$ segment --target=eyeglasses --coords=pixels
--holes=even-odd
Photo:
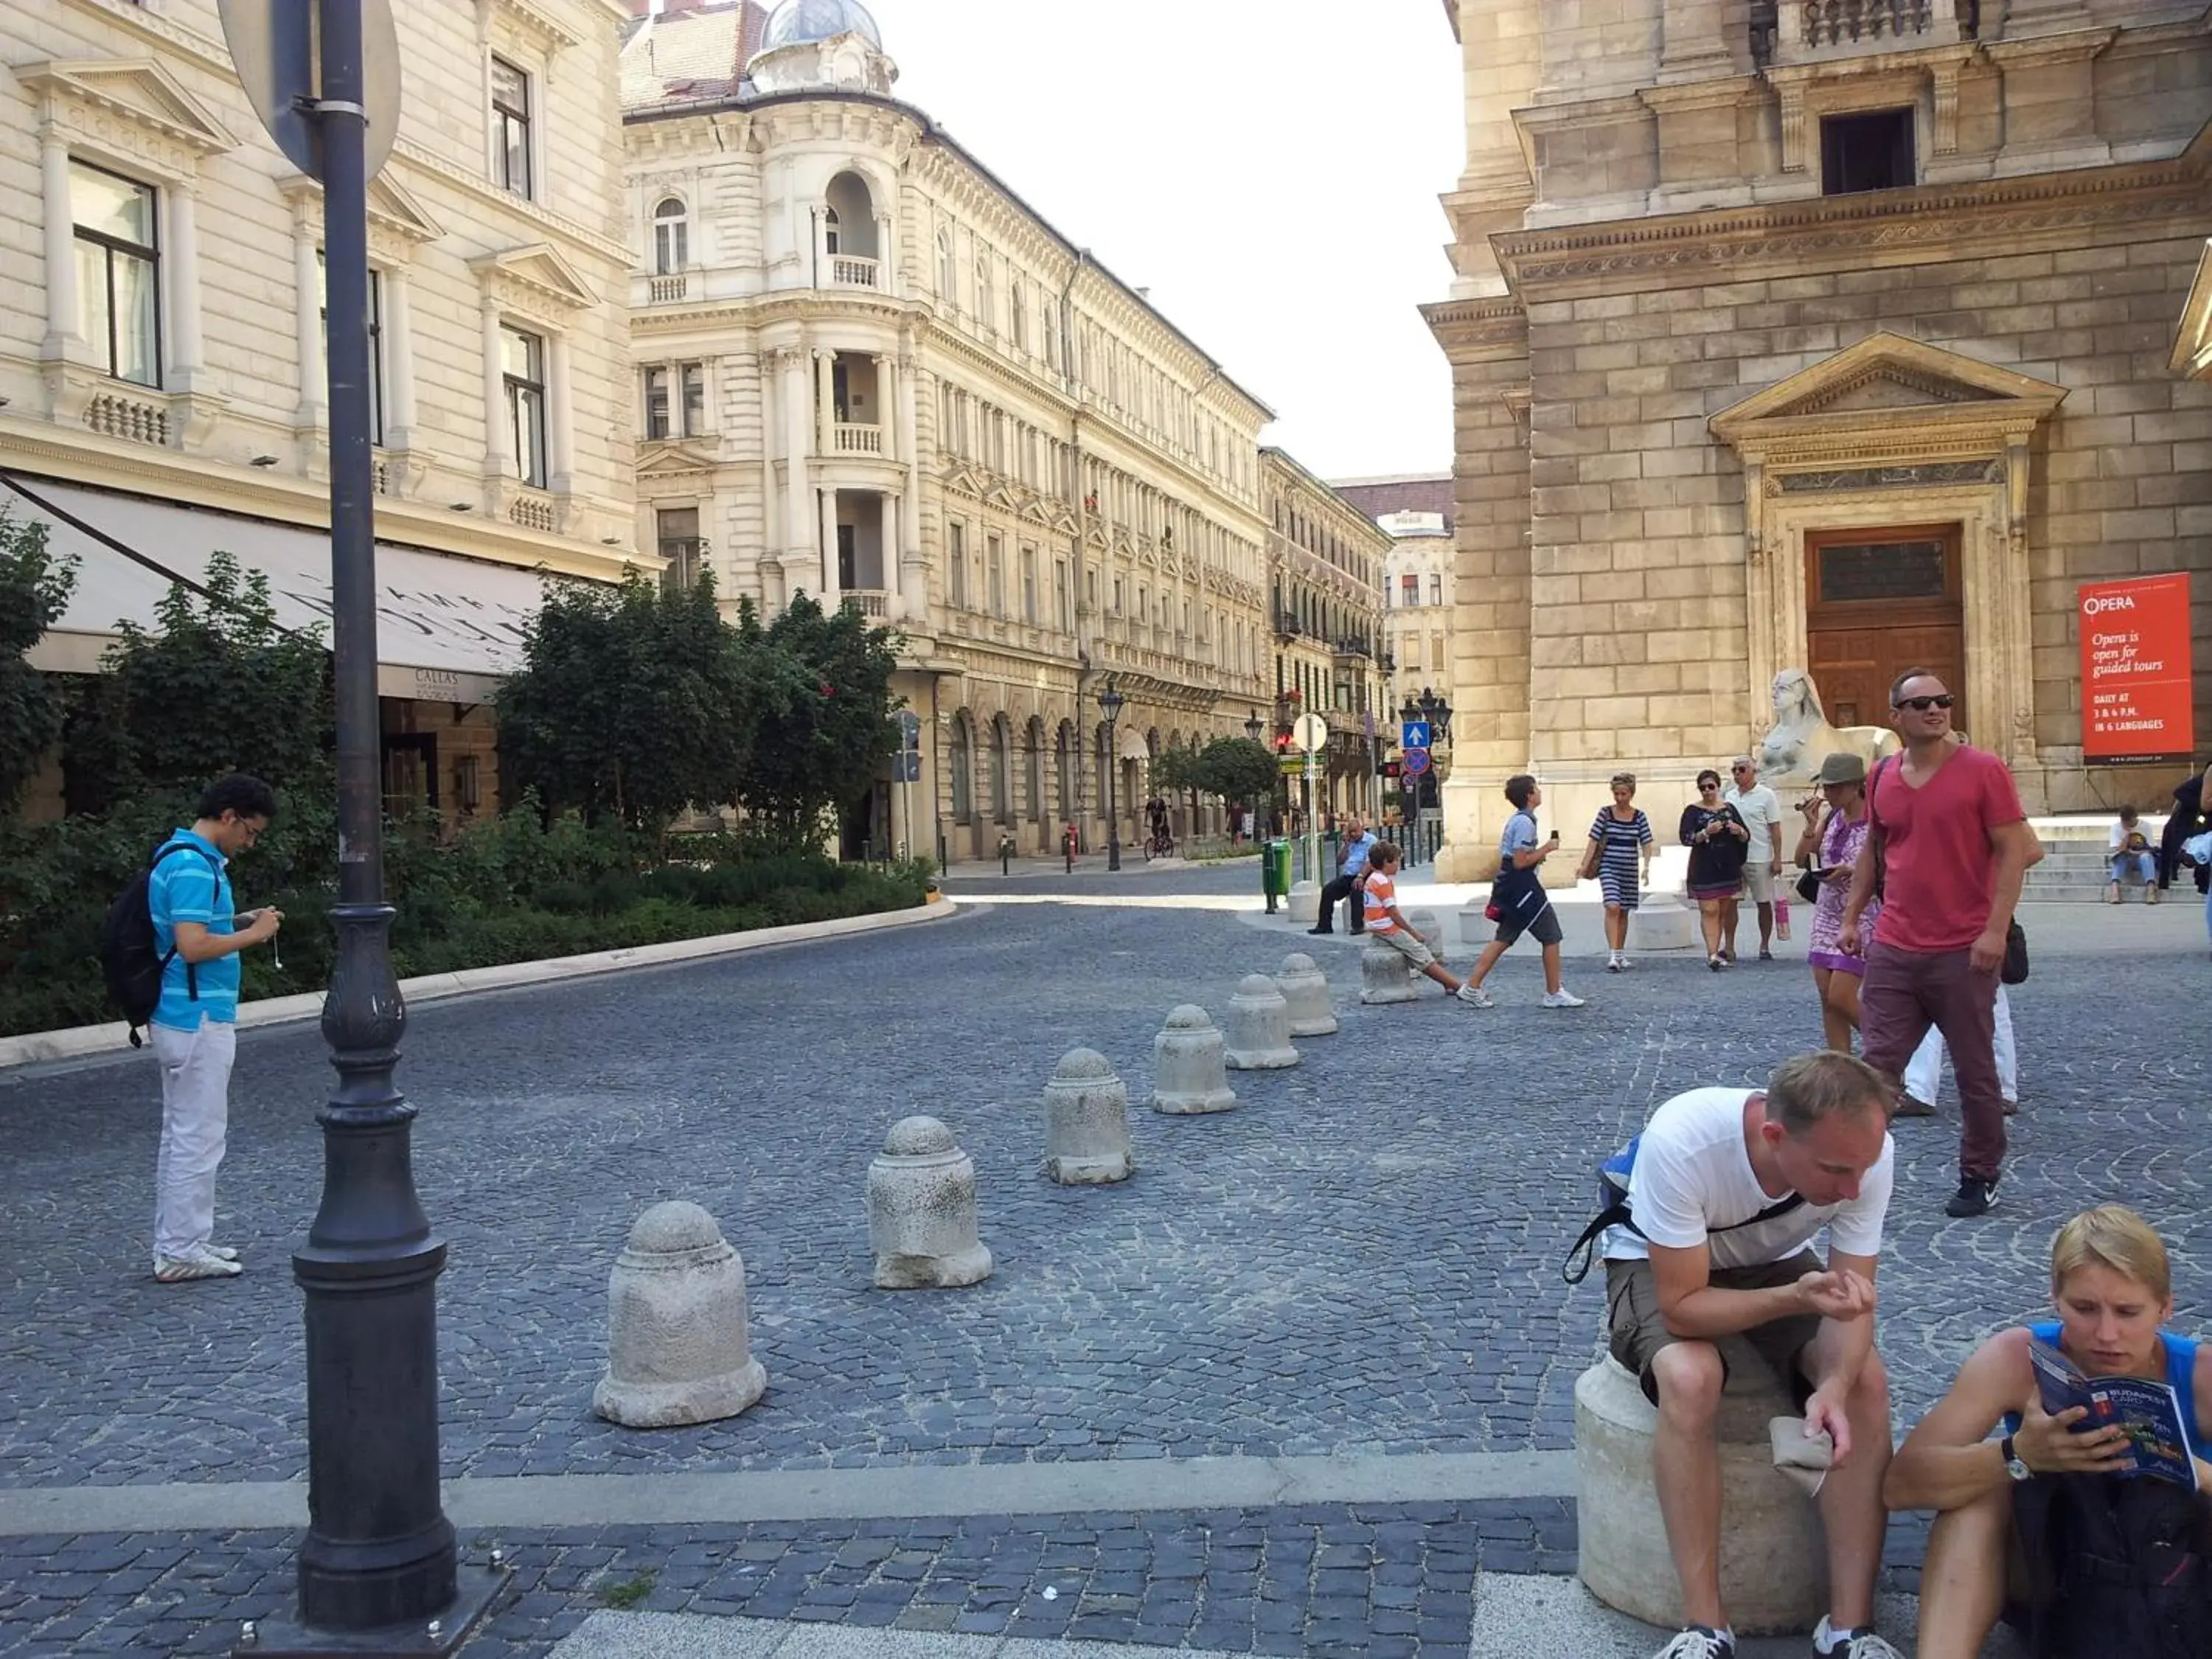
[[[1916,712],[1925,713],[1936,708],[1948,709],[1954,707],[1955,698],[1948,693],[1902,699],[1892,706],[1898,710],[1909,709]]]
[[[1732,771],[1739,773],[1753,770],[1753,767],[1747,764],[1737,764],[1732,768]]]

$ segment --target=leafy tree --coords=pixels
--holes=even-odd
[[[1194,827],[1197,822],[1200,794],[1206,789],[1200,752],[1194,747],[1170,747],[1152,760],[1150,773],[1152,788],[1164,793],[1185,792],[1190,796],[1191,822]]]
[[[210,781],[232,772],[250,772],[284,792],[328,795],[332,740],[331,655],[319,632],[294,632],[278,623],[265,574],[243,571],[233,555],[211,554],[201,594],[177,583],[159,603],[153,630],[122,620],[100,677],[83,687],[69,720],[66,752],[73,810],[102,810],[112,802],[166,793],[194,794]]]
[[[536,790],[550,813],[576,811],[592,823],[615,823],[657,835],[686,807],[715,807],[737,799],[764,702],[762,664],[719,616],[710,579],[669,591],[633,570],[617,588],[565,581],[549,584],[543,606],[526,631],[524,665],[496,694],[503,773],[517,790]]]
[[[1279,771],[1276,756],[1266,744],[1248,738],[1222,738],[1212,740],[1196,759],[1200,787],[1231,804],[1257,807],[1271,797]]]
[[[64,730],[64,702],[58,688],[27,662],[27,654],[61,614],[75,586],[75,560],[49,551],[46,525],[13,520],[5,508],[0,508],[0,816],[11,811]]]
[[[757,658],[763,703],[760,730],[736,798],[776,834],[795,842],[811,841],[823,831],[825,818],[864,799],[897,738],[891,718],[897,703],[890,686],[903,636],[871,624],[855,605],[826,615],[814,599],[802,592],[773,623],[763,627],[750,603],[741,606],[738,633],[743,651]]]

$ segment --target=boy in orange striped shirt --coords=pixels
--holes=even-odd
[[[1395,879],[1401,860],[1401,850],[1389,842],[1378,842],[1370,851],[1363,899],[1365,929],[1372,939],[1404,956],[1413,968],[1467,1003],[1476,1000],[1464,982],[1449,972],[1408,924],[1395,905]]]

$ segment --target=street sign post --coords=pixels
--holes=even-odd
[[[1415,720],[1401,721],[1401,749],[1404,750],[1427,749],[1432,747],[1431,738],[1432,735],[1431,724],[1427,720]]]
[[[221,21],[235,71],[262,124],[281,151],[304,173],[319,180],[325,179],[325,161],[316,106],[325,94],[316,46],[321,7],[330,0],[218,0]],[[401,105],[398,36],[390,0],[346,0],[361,15],[363,95],[358,100],[367,121],[364,183],[379,176],[394,145]]]
[[[1404,750],[1401,756],[1401,768],[1402,775],[1417,778],[1430,769],[1431,763],[1431,755],[1430,750],[1417,747]]]
[[[902,858],[909,856],[912,831],[911,785],[920,779],[921,757],[919,750],[921,724],[918,715],[911,710],[900,710],[896,715],[902,748],[894,757],[893,777],[901,785],[901,810],[906,833],[897,849]]]
[[[1329,729],[1327,720],[1318,714],[1309,712],[1300,714],[1293,725],[1294,741],[1304,752],[1304,807],[1306,818],[1307,868],[1309,877],[1318,884],[1324,880],[1319,865],[1320,842],[1316,786],[1319,775],[1318,754],[1327,744]]]

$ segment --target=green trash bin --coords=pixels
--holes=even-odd
[[[1260,863],[1267,913],[1276,913],[1278,898],[1286,899],[1291,884],[1291,842],[1286,838],[1273,838],[1262,842]]]

